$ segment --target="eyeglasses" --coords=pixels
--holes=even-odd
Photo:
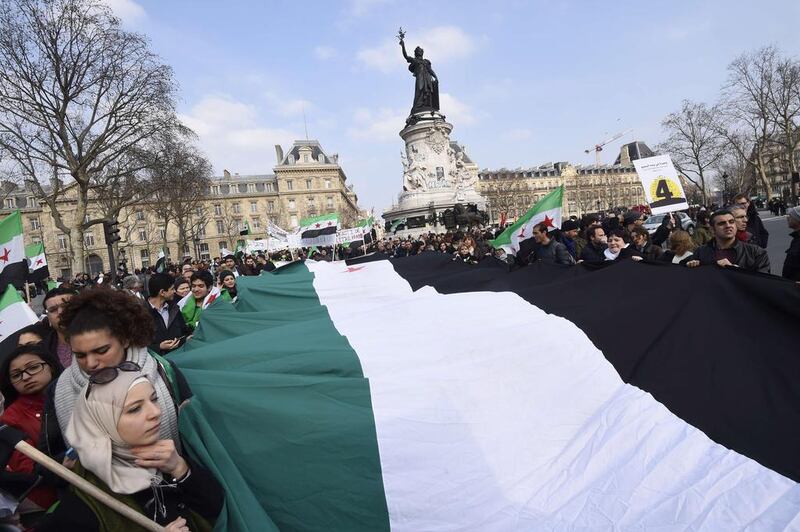
[[[24,375],[33,376],[42,372],[42,371],[48,364],[44,362],[32,364],[17,372],[10,373],[9,378],[12,383],[15,383],[21,381]]]
[[[110,383],[118,377],[120,371],[130,372],[141,371],[141,367],[137,363],[130,361],[126,361],[116,366],[103,368],[92,374],[89,378],[89,382],[85,396],[87,400],[92,386],[96,384],[101,385]]]

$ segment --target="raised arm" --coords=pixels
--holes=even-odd
[[[400,43],[403,55],[406,60],[406,61],[411,62],[412,60],[412,58],[408,56],[408,55],[405,48],[404,40],[400,40]]]

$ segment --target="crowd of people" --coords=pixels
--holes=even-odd
[[[688,213],[692,229],[685,226],[676,214],[665,215],[653,233],[644,227],[648,215],[634,210],[618,213],[601,213],[565,220],[557,230],[543,223],[534,227],[530,238],[523,240],[515,254],[510,254],[489,244],[502,233],[502,228],[491,230],[475,229],[438,234],[430,233],[414,238],[384,238],[367,247],[366,252],[379,252],[391,257],[404,257],[429,252],[452,255],[453,260],[473,264],[489,259],[505,261],[511,269],[525,266],[538,261],[563,265],[602,263],[619,260],[660,261],[691,267],[712,264],[764,273],[774,273],[795,281],[800,281],[800,207],[786,207],[786,220],[792,239],[781,272],[772,272],[766,248],[770,237],[755,206],[745,194],[737,194],[729,206],[722,208],[692,208]]]
[[[322,261],[347,259],[370,253],[399,258],[428,253],[442,254],[460,263],[475,264],[485,260],[499,261],[514,270],[540,261],[565,266],[625,260],[664,262],[691,267],[709,264],[770,274],[770,263],[765,248],[770,237],[748,197],[738,194],[729,207],[713,210],[700,208],[690,212],[693,230],[691,235],[678,216],[666,215],[652,234],[645,227],[646,215],[637,211],[593,215],[565,220],[557,231],[542,222],[534,227],[530,238],[522,241],[515,255],[490,244],[503,231],[478,228],[407,238],[370,238],[345,246],[226,256],[207,261],[188,260],[180,264],[166,263],[122,277],[117,284],[81,275],[45,293],[43,319],[18,331],[1,344],[9,351],[0,363],[0,391],[4,400],[1,422],[19,431],[18,436],[133,509],[171,531],[209,530],[222,508],[224,490],[204,465],[193,461],[184,453],[177,419],[184,404],[193,394],[180,370],[169,360],[169,353],[189,341],[205,309],[214,298],[237,301],[237,278],[269,272],[283,261],[311,259]],[[50,473],[21,452],[2,446],[3,486],[23,501],[8,520],[23,528],[33,530],[126,530],[122,516]],[[792,240],[781,275],[800,282],[800,206],[786,209]]]

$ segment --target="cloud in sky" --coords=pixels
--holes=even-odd
[[[146,15],[145,9],[138,3],[134,0],[102,0],[102,2],[112,9],[115,15],[127,23],[134,23],[144,18]]]
[[[402,141],[399,137],[399,132],[404,126],[408,113],[408,109],[383,107],[376,110],[361,108],[357,109],[354,115],[354,124],[348,130],[348,135],[353,139],[372,142],[396,142],[402,146]]]
[[[336,57],[338,53],[336,49],[330,46],[322,45],[318,45],[313,49],[314,56],[318,59],[323,60],[327,60]]]
[[[389,4],[393,2],[393,0],[350,0],[348,10],[348,16],[355,18],[360,18],[365,16],[371,12],[374,8]]]
[[[275,144],[290,145],[294,139],[301,138],[298,134],[287,129],[262,127],[266,120],[255,106],[238,101],[228,95],[205,95],[186,113],[181,115],[182,121],[199,135],[199,143],[213,164],[215,173],[219,174],[225,169],[243,174],[268,172],[275,165],[273,148]]]
[[[417,36],[408,36],[406,47],[409,55],[413,55],[413,51],[416,46],[420,46],[425,50],[435,50],[436,64],[467,57],[471,55],[477,47],[475,40],[463,30],[456,26],[439,26],[430,29]],[[401,53],[400,48],[396,39],[388,39],[376,46],[362,49],[357,52],[357,58],[366,66],[386,73],[396,71],[398,57]]]

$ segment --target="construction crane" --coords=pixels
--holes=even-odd
[[[596,158],[596,165],[600,165],[600,153],[603,149],[603,147],[616,140],[624,136],[633,131],[633,129],[629,129],[627,130],[616,134],[610,138],[602,142],[595,145],[594,147],[584,150],[585,153],[588,154],[594,151]]]

